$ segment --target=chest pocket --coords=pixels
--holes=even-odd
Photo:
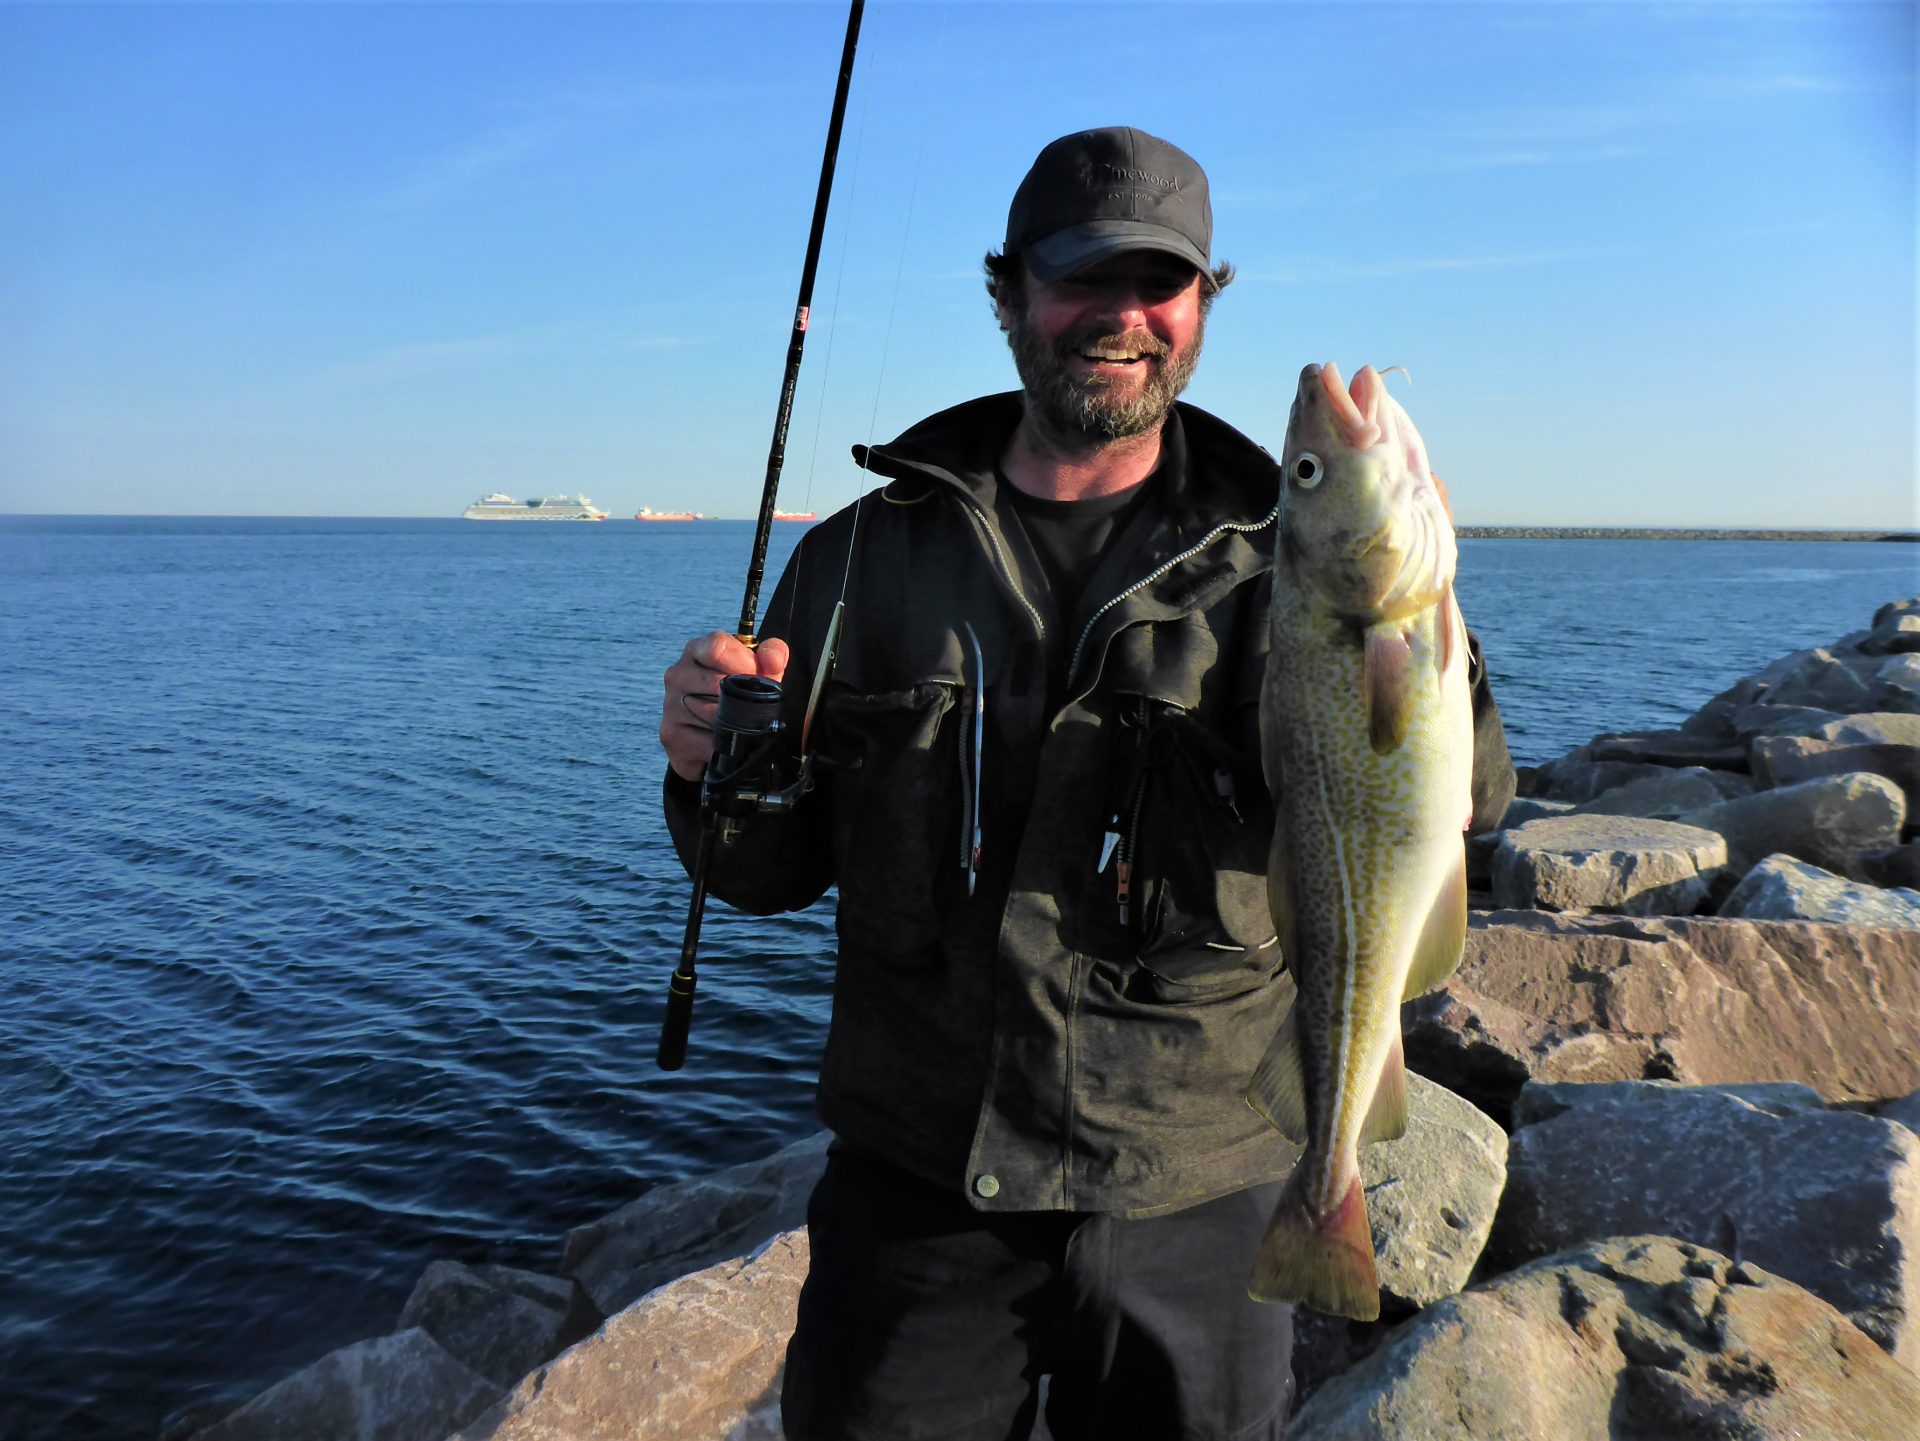
[[[1137,998],[1164,1002],[1201,1001],[1239,993],[1270,980],[1281,961],[1268,908],[1265,875],[1273,823],[1269,799],[1255,767],[1196,716],[1177,706],[1136,696],[1121,696],[1120,763],[1124,830],[1120,844],[1131,864],[1128,924],[1133,928],[1137,966],[1125,988]]]
[[[903,689],[871,692],[833,683],[823,699],[821,752],[833,772],[833,836],[839,892],[838,929],[842,944],[903,965],[929,961],[941,927],[942,893],[952,890],[949,873],[962,874],[961,798],[965,737],[958,713],[962,687],[956,681],[926,680]]]

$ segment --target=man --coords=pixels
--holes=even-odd
[[[1208,182],[1191,156],[1140,131],[1116,127],[1068,136],[1044,148],[1018,189],[988,283],[1023,389],[948,409],[855,458],[889,483],[806,535],[774,596],[757,650],[717,632],[692,642],[666,676],[667,818],[684,857],[693,854],[713,692],[723,674],[784,676],[789,735],[795,736],[836,599],[847,601],[838,655],[811,733],[817,786],[791,814],[752,817],[714,861],[711,891],[762,915],[806,905],[837,884],[839,965],[818,1105],[836,1140],[808,1213],[812,1263],[787,1361],[782,1418],[791,1441],[1019,1438],[1032,1428],[1039,1376],[1049,1376],[1048,1421],[1055,1438],[1278,1438],[1291,1395],[1289,1310],[1247,1299],[1249,1264],[1293,1150],[1244,1103],[1244,1089],[1288,1002],[1263,885],[1272,818],[1255,740],[1279,474],[1269,455],[1215,418],[1176,400],[1200,353],[1207,309],[1233,272],[1211,264]],[[1503,806],[1512,774],[1483,674],[1475,698],[1487,762],[1475,798]]]

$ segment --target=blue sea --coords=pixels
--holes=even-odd
[[[502,526],[446,521],[0,517],[0,1312],[0,1437],[149,1437],[187,1405],[238,1400],[334,1347],[390,1329],[418,1273],[438,1257],[555,1269],[563,1233],[659,1184],[757,1156],[806,1133],[833,958],[828,908],[772,921],[710,911],[689,1066],[666,1075],[652,1061],[663,996],[685,918],[688,886],[658,819],[660,677],[688,634],[735,622],[751,524]],[[1920,546],[1864,543],[1476,540],[1462,543],[1461,605],[1483,638],[1517,760],[1541,762],[1603,730],[1666,726],[1776,655],[1863,627],[1880,602],[1920,591]],[[768,588],[801,526],[777,526]]]

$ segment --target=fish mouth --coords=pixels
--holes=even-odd
[[[1363,365],[1353,378],[1350,387],[1344,384],[1336,365],[1331,360],[1317,369],[1321,392],[1342,442],[1352,449],[1363,450],[1378,444],[1382,437],[1382,428],[1378,420],[1379,402],[1383,389],[1377,372],[1370,366]]]

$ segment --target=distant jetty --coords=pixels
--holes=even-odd
[[[1457,525],[1456,534],[1462,538],[1541,539],[1709,540],[1920,542],[1920,531],[1748,529],[1580,526],[1576,527]]]

